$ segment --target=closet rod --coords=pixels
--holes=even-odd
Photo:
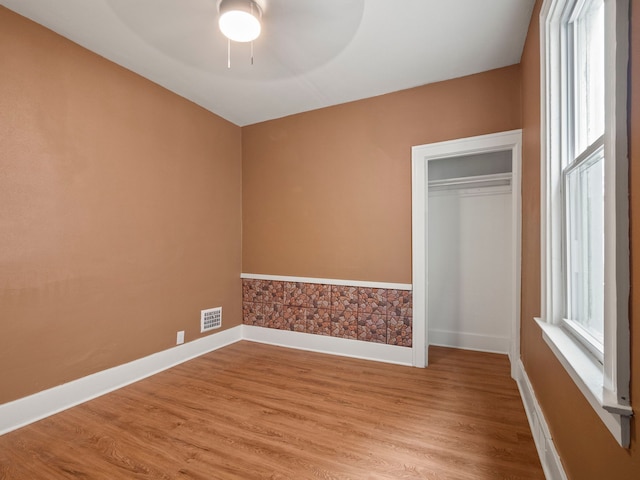
[[[507,185],[510,183],[512,175],[511,172],[504,173],[472,176],[431,180],[427,183],[429,187],[438,187],[461,186],[469,187],[478,186],[492,186]]]

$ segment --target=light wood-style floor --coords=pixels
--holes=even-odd
[[[431,347],[429,368],[418,369],[318,354],[241,341],[54,416],[0,437],[0,479],[9,479],[295,479],[544,479],[515,382],[510,377],[507,357],[499,355]]]

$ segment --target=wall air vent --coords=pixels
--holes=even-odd
[[[201,333],[209,331],[215,329],[220,328],[222,323],[222,307],[217,307],[215,308],[207,309],[201,311]]]

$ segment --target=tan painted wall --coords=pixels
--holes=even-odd
[[[398,92],[257,124],[243,128],[243,272],[254,273],[405,283],[411,283],[411,146],[520,128],[520,71],[517,65],[484,73]]]
[[[637,435],[639,424],[637,413],[640,405],[640,288],[634,288],[632,295],[632,400],[636,414],[633,420],[631,449],[627,450],[620,447],[593,411],[542,338],[541,332],[532,319],[540,314],[540,128],[539,10],[541,1],[537,1],[521,64],[523,77],[523,128],[524,132],[523,173],[522,325],[521,336],[522,359],[551,430],[552,435],[570,480],[632,480],[640,477],[640,454]],[[640,62],[633,61],[631,80],[631,132],[630,141],[632,228],[632,285],[640,285],[640,194],[640,94]],[[632,34],[632,58],[638,60],[640,51],[640,7],[633,1]]]
[[[240,323],[240,129],[153,84],[0,7],[0,329],[0,403],[173,346],[176,330],[186,330],[188,340],[196,338],[199,309],[223,304],[226,327]],[[524,127],[522,356],[571,479],[633,479],[640,467],[635,416],[631,450],[619,449],[545,344],[532,318],[540,313],[539,218],[539,106],[538,3],[520,67],[515,66],[242,128],[244,221],[243,268],[246,272],[410,283],[410,146]],[[633,62],[631,97],[631,199],[633,216],[640,210],[640,167],[640,77],[640,62]],[[632,293],[632,397],[636,405],[640,390],[640,288]],[[640,221],[632,221],[632,284],[640,284],[640,239]],[[640,8],[633,4],[632,50],[636,59],[640,50]],[[520,77],[522,72],[522,120],[520,114]]]
[[[225,328],[241,323],[240,247],[241,243],[241,129],[134,74],[5,9],[0,10],[0,404],[173,346],[177,330],[185,330],[187,342],[199,336],[200,309],[223,305]]]

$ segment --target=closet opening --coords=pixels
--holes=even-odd
[[[412,152],[412,276],[414,305],[413,354],[414,366],[427,366],[429,344],[509,354],[513,373],[519,355],[520,305],[520,204],[521,130],[501,133],[413,147]]]
[[[429,204],[427,250],[429,261],[427,276],[428,316],[429,320],[428,331],[429,344],[433,345],[508,354],[509,350],[511,323],[510,319],[511,301],[514,294],[510,276],[511,250],[511,155],[508,150],[429,161],[428,166],[428,200]]]

